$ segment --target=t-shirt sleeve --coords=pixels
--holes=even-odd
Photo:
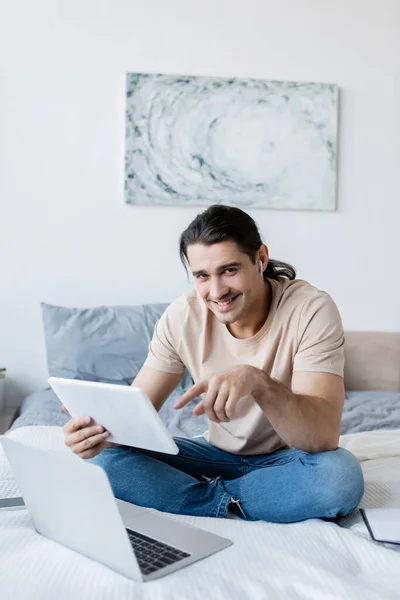
[[[327,293],[322,292],[306,303],[300,316],[299,327],[299,338],[298,348],[294,358],[293,371],[326,372],[344,377],[344,332],[340,314],[333,300]]]
[[[172,304],[166,310],[156,324],[151,342],[149,346],[149,351],[144,366],[148,366],[160,371],[170,373],[184,373],[185,367],[180,357],[178,352],[180,336],[180,329],[179,324],[182,320],[183,315],[177,311],[177,307]]]

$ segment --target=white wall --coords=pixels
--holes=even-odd
[[[131,207],[123,204],[124,92],[126,70],[333,82],[341,86],[341,121],[339,211],[331,213],[252,210],[269,244],[272,256],[296,264],[300,276],[331,293],[339,306],[346,329],[400,330],[399,232],[400,228],[400,2],[396,0],[47,0],[0,0],[0,363],[8,368],[8,404],[17,400],[22,394],[45,385],[46,370],[39,301],[71,305],[121,304],[171,300],[188,288],[177,254],[177,236],[200,209]]]

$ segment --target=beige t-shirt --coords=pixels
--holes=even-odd
[[[245,339],[234,338],[225,325],[220,323],[195,291],[176,300],[165,311],[156,326],[145,365],[164,372],[181,373],[187,368],[196,383],[208,376],[241,364],[253,365],[291,389],[292,374],[296,371],[325,372],[343,376],[344,364],[344,332],[339,312],[331,297],[302,280],[289,280],[282,278],[278,280],[269,280],[272,291],[271,307],[265,324],[253,337]],[[287,446],[278,435],[256,402],[250,397],[239,401],[235,416],[230,422],[222,423],[209,422],[209,428],[204,437],[212,444],[233,454],[250,455],[267,454]]]

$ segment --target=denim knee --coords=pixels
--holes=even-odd
[[[317,462],[316,466],[319,476],[318,494],[315,500],[316,504],[320,507],[321,516],[329,518],[333,518],[346,515],[352,512],[359,504],[364,494],[364,480],[362,470],[358,461],[353,454],[342,448],[338,448],[337,450],[333,451],[324,452],[317,455],[308,455],[315,457]]]
[[[113,446],[112,447],[108,447],[102,450],[103,451],[92,458],[85,459],[86,462],[102,467],[106,472],[112,465],[118,457],[124,454],[127,450],[124,446]]]
[[[129,456],[133,453],[140,453],[139,450],[122,446],[107,447],[99,454],[91,459],[87,459],[87,462],[99,466],[105,471],[113,491],[114,495],[118,498],[124,499],[127,491],[126,488],[127,482],[126,477],[124,477],[126,468],[124,463],[129,460]]]

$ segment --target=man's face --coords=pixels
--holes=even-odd
[[[250,310],[262,291],[264,283],[257,264],[253,264],[247,254],[243,253],[234,242],[229,241],[208,246],[201,244],[189,245],[187,251],[188,260],[194,276],[198,293],[205,302],[210,310],[215,314],[219,321],[225,324],[231,324],[248,317]]]

